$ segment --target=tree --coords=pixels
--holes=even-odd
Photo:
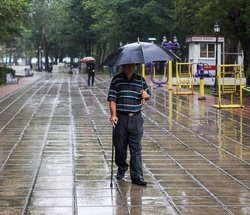
[[[9,0],[7,1],[1,1],[0,8],[0,42],[4,43],[8,43],[13,42],[13,38],[16,36],[19,36],[21,32],[23,27],[22,23],[23,19],[22,20],[23,16],[22,15],[28,5],[27,0]]]
[[[224,0],[211,0],[209,1],[199,0],[102,0],[5,0],[0,6],[0,42],[9,43],[9,47],[16,40],[26,38],[31,35],[30,49],[36,50],[41,45],[47,58],[59,59],[62,61],[63,57],[68,56],[72,59],[89,55],[94,55],[97,60],[97,65],[105,59],[107,55],[119,47],[121,43],[123,44],[135,42],[139,36],[140,41],[147,41],[149,37],[154,37],[158,40],[155,42],[161,44],[164,34],[170,41],[175,34],[177,36],[182,48],[185,43],[185,36],[193,34],[199,34],[214,35],[213,27],[216,22],[221,26],[221,35],[226,37],[227,46],[229,52],[237,52],[240,44],[244,52],[244,64],[245,72],[250,66],[250,37],[250,20],[248,15],[250,12],[249,0],[228,0],[226,4]]]
[[[250,23],[249,15],[250,11],[249,0],[228,0],[225,5],[225,0],[213,0],[209,1],[197,0],[177,0],[178,4],[176,10],[178,15],[177,20],[176,26],[184,35],[197,34],[201,34],[214,35],[213,28],[214,24],[217,23],[220,25],[221,29],[220,35],[226,36],[227,48],[230,52],[238,52],[238,45],[240,41],[240,43],[244,52],[244,71],[246,71],[250,66]]]
[[[0,7],[0,43],[4,51],[4,55],[9,54],[9,62],[10,64],[10,60],[13,56],[15,62],[17,58],[17,51],[19,51],[19,49],[17,49],[18,42],[24,28],[23,23],[23,14],[25,11],[27,5],[27,0],[10,0],[6,1],[6,0],[1,2]]]
[[[238,43],[240,42],[241,45],[244,52],[244,70],[246,74],[247,69],[250,68],[250,17],[249,19],[250,9],[249,0],[229,0],[226,5],[225,9],[227,10],[223,11],[222,6],[224,2],[220,0],[218,5],[221,5],[221,16],[219,20],[221,24],[222,28],[224,28],[223,32],[228,38],[232,43],[235,51],[237,52],[238,50]]]
[[[156,37],[159,44],[160,43],[164,34],[170,35],[174,25],[174,14],[175,2],[168,0],[163,1],[159,0],[116,0],[87,0],[86,6],[94,11],[93,17],[96,21],[92,24],[92,28],[97,34],[97,41],[102,41],[101,47],[103,48],[104,58],[109,53],[119,47],[120,43],[123,44],[129,43],[137,41],[137,36],[142,41],[147,41],[149,37]]]

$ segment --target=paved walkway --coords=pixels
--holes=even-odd
[[[209,96],[206,101],[198,101],[198,95],[190,96],[177,96],[165,88],[151,88],[153,95],[143,110],[144,123],[143,150],[143,163],[145,180],[149,182],[147,188],[131,184],[128,172],[124,180],[114,181],[114,186],[110,189],[111,133],[111,127],[109,121],[109,110],[106,98],[110,80],[108,76],[97,75],[94,87],[87,87],[86,77],[82,75],[43,74],[33,81],[30,77],[22,79],[30,81],[14,92],[7,91],[0,99],[0,210],[3,215],[11,214],[86,215],[99,215],[103,214],[118,215],[181,215],[231,214],[240,215],[249,215],[250,205],[250,127],[249,107],[239,110],[217,110],[210,105],[217,99]],[[7,88],[1,87],[1,92]]]

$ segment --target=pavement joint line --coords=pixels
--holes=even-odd
[[[46,132],[46,137],[44,142],[43,149],[41,151],[40,158],[37,167],[35,175],[34,174],[33,180],[30,187],[29,192],[26,198],[25,204],[22,211],[22,215],[25,215],[27,212],[28,207],[31,197],[33,191],[36,184],[37,178],[40,170],[45,149],[48,136],[50,130],[50,126],[48,126],[48,128]],[[54,86],[54,82],[53,84],[51,84],[50,88],[48,88],[42,99],[41,98],[40,103],[34,112],[32,118],[34,117],[37,112],[37,111],[42,104],[42,103],[48,94],[50,90]],[[53,110],[54,113],[56,107],[56,103],[54,103]],[[50,120],[50,124],[51,126],[52,119],[51,117]],[[58,98],[58,95],[57,96]]]
[[[106,160],[107,165],[109,165],[108,158],[107,159],[107,154],[105,153],[105,149],[103,147],[98,133],[93,119],[92,120],[92,115],[91,115],[89,110],[86,104],[86,102],[84,96],[83,96],[81,91],[79,88],[79,93],[81,98],[86,111],[87,111],[88,116],[90,123],[91,121],[92,126],[94,126],[94,131],[96,136],[94,137],[97,137],[99,145],[100,145],[102,151],[102,155],[103,155],[105,160]],[[90,92],[91,94],[91,91]]]
[[[79,214],[77,212],[78,205],[77,204],[77,195],[76,188],[77,184],[76,175],[76,169],[75,146],[74,135],[73,120],[72,105],[72,100],[71,91],[71,87],[68,87],[69,95],[70,104],[71,104],[69,107],[70,109],[70,143],[71,147],[72,163],[73,168],[72,169],[73,180],[74,182],[72,187],[73,203],[72,213],[75,215]],[[70,81],[69,84],[70,85],[71,85]]]
[[[186,130],[187,130],[196,136],[202,139],[208,143],[219,149],[224,152],[235,158],[248,165],[250,165],[250,163],[242,159],[237,156],[232,154],[231,152],[227,151],[224,149],[216,145],[210,141],[205,139],[198,134],[197,134],[193,131],[189,129],[182,125],[179,125]],[[164,117],[168,118],[167,116],[162,113],[158,111],[157,112]],[[177,124],[177,122],[171,119],[173,123]],[[149,105],[147,106],[152,109],[154,109]],[[248,149],[250,147],[244,147]],[[220,135],[224,136],[223,134]],[[183,116],[185,116],[184,114]]]
[[[209,163],[211,164],[222,172],[224,173],[233,179],[242,186],[250,190],[250,187],[243,183],[239,180],[230,174],[228,173],[220,167],[213,162],[208,159],[197,151],[189,146],[184,142],[180,139],[171,133],[166,129],[160,125],[155,122],[154,120],[147,116],[146,117],[148,118],[153,122],[160,128],[166,131],[167,132],[176,139],[180,142],[186,147],[190,150],[192,151],[201,157]],[[244,162],[249,165],[248,162],[245,161],[228,152],[230,156],[234,157],[242,162]],[[216,147],[217,149],[217,146],[212,143],[210,143],[207,141],[205,141],[212,145]],[[218,148],[220,149],[219,146]],[[225,152],[227,152],[226,150]]]
[[[108,116],[108,114],[104,107],[103,106],[93,92],[92,90],[91,92],[92,96],[94,97],[100,107],[102,111],[105,116]]]
[[[116,180],[114,180],[115,184],[115,186],[122,200],[122,204],[126,211],[127,215],[130,215],[130,213],[127,205],[124,199],[123,197],[122,199],[122,192]],[[113,200],[113,191],[112,193],[113,189],[112,187],[111,190],[111,196]]]
[[[85,108],[86,109],[87,109],[88,116],[94,128],[95,134],[97,138],[103,154],[105,160],[110,170],[110,164],[108,160],[107,154],[105,153],[105,149],[103,148],[101,140],[97,131],[97,129],[94,120],[93,121],[92,116],[89,111],[84,98],[80,90],[81,97],[83,101]],[[124,199],[122,197],[122,202],[123,206],[125,209],[127,214],[129,215],[130,213],[128,208],[126,204]],[[111,179],[114,183],[115,181],[115,186],[118,191],[121,197],[122,195],[121,191],[116,181],[117,180]],[[108,115],[107,113],[104,109],[102,105],[101,104],[101,109],[103,109],[104,111],[102,112],[106,115]],[[113,200],[112,194],[113,196],[113,187],[111,187],[111,197]],[[91,89],[90,92],[92,95],[93,97],[93,93]],[[97,100],[96,96],[95,99]]]
[[[220,205],[223,209],[229,213],[229,214],[234,215],[232,211],[221,201],[207,188],[191,173],[177,161],[164,149],[157,143],[151,138],[149,134],[146,135],[151,139],[152,142],[158,146],[161,151],[162,151],[174,162],[185,172],[186,172],[187,175],[194,181],[204,190]],[[173,202],[174,209],[175,207],[178,213],[177,207]],[[163,188],[164,194],[165,192],[168,198],[168,195]],[[182,144],[184,143],[181,140]],[[170,203],[172,206],[171,202],[170,200]],[[156,178],[155,181],[157,181]],[[158,185],[158,186],[162,187],[159,185]]]
[[[221,134],[221,136],[225,136],[224,137],[229,139],[237,143],[238,144],[236,141],[231,138],[227,137],[223,134]],[[188,119],[189,119],[187,116],[181,113],[180,113],[182,116]],[[250,149],[250,146],[242,145],[245,147]],[[157,102],[158,105],[163,105],[161,103]],[[199,125],[205,127],[203,125],[199,124]],[[173,111],[178,112],[176,110]],[[205,138],[200,137],[203,139]],[[249,136],[250,136],[250,135],[246,134]],[[208,117],[203,117],[206,118]],[[215,110],[216,110],[216,109],[215,108]],[[194,120],[193,119],[193,121],[194,121]]]
[[[29,124],[27,124],[21,133],[18,139],[18,140],[14,146],[11,150],[9,154],[3,163],[1,169],[0,167],[0,172],[4,170],[3,169],[13,153],[17,147],[20,142],[21,138],[24,134],[24,133],[27,128]],[[21,111],[25,106],[31,99],[31,96],[21,107],[18,112],[14,115],[13,116],[9,122],[2,128],[1,127],[0,133],[5,129],[7,125],[9,125],[12,120],[17,116],[17,114],[21,112]],[[32,95],[34,96],[39,90],[38,90]],[[31,118],[34,117],[35,113],[36,112],[34,112]],[[17,98],[20,99],[23,94]],[[1,113],[2,115],[2,112]]]
[[[12,105],[22,97],[22,96],[33,88],[35,88],[38,84],[39,86],[39,83],[34,86],[32,86],[32,88],[27,89],[27,90],[14,100],[0,112],[0,114],[1,114]],[[1,99],[0,102],[1,102],[6,99],[8,98],[16,92],[14,92],[8,95],[8,96]],[[32,95],[35,95],[36,91],[35,93]],[[31,82],[30,86],[32,84]]]
[[[146,126],[145,137],[146,155],[146,159],[143,163],[144,169],[149,177],[151,173],[155,178],[157,183],[147,187],[147,189],[142,196],[142,205],[130,205],[130,200],[133,196],[129,194],[121,199],[119,197],[119,187],[123,195],[123,185],[116,181],[117,190],[115,193],[115,189],[110,189],[113,203],[110,205],[110,192],[107,192],[105,196],[105,200],[109,201],[109,206],[112,208],[119,206],[123,212],[123,214],[131,214],[129,206],[136,207],[143,211],[148,211],[149,206],[151,212],[155,211],[157,214],[161,214],[161,211],[154,210],[155,205],[151,203],[148,204],[148,196],[149,190],[154,189],[162,203],[165,203],[161,210],[167,210],[167,207],[174,214],[174,208],[168,204],[160,188],[157,184],[158,182],[176,205],[181,214],[189,213],[190,214],[209,214],[209,211],[214,212],[219,211],[224,214],[232,214],[225,212],[228,208],[233,214],[246,212],[248,206],[247,197],[250,188],[243,186],[248,183],[249,174],[244,175],[250,167],[247,164],[240,162],[239,158],[245,161],[249,162],[248,156],[249,152],[248,148],[241,147],[241,143],[242,143],[248,146],[249,135],[245,136],[243,132],[247,132],[249,127],[246,123],[250,121],[250,117],[238,121],[237,114],[233,113],[232,120],[229,120],[230,112],[222,110],[211,109],[206,105],[205,110],[210,113],[204,116],[208,117],[211,116],[208,120],[210,119],[208,127],[212,122],[211,131],[205,131],[204,135],[191,126],[198,122],[202,126],[206,126],[206,122],[203,119],[204,115],[197,113],[200,120],[202,116],[202,121],[195,121],[194,111],[186,106],[189,98],[173,97],[173,103],[177,98],[184,102],[180,104],[182,105],[178,113],[180,118],[174,118],[178,117],[174,111],[179,107],[173,105],[173,118],[170,116],[168,117],[169,110],[166,109],[168,104],[162,102],[163,100],[163,94],[162,97],[157,93],[157,98],[153,101],[150,100],[143,113],[152,118],[146,118],[145,122]],[[96,98],[103,106],[104,110],[108,113],[108,109],[103,97],[109,85],[104,83],[102,76],[97,78],[97,84],[94,88],[88,87],[80,83],[77,85],[76,80],[81,80],[82,76],[72,76],[70,82],[68,76],[62,77],[65,86],[69,87],[66,83],[70,84],[70,88],[73,94],[70,101],[66,96],[68,88],[64,89],[62,93],[66,95],[64,96],[60,95],[58,105],[62,104],[56,112],[54,116],[58,119],[63,116],[65,112],[59,114],[59,112],[71,109],[71,120],[75,120],[74,124],[68,121],[62,121],[59,123],[56,121],[53,122],[53,127],[49,126],[51,130],[57,129],[60,123],[67,123],[67,125],[71,125],[70,132],[75,132],[76,139],[67,131],[68,142],[73,139],[75,147],[81,147],[78,149],[85,149],[86,145],[86,151],[76,151],[77,154],[72,154],[68,153],[70,159],[66,161],[69,164],[74,161],[71,156],[83,156],[98,163],[90,174],[90,177],[86,177],[85,167],[78,166],[82,171],[74,170],[80,174],[78,180],[73,182],[77,189],[79,185],[81,190],[87,179],[89,185],[83,187],[86,189],[92,189],[91,183],[100,183],[106,188],[100,187],[96,189],[107,189],[108,178],[105,175],[106,167],[104,167],[105,170],[103,174],[95,168],[105,165],[108,167],[109,162],[104,162],[96,157],[92,157],[91,153],[95,150],[98,150],[98,154],[103,152],[98,146],[97,139],[99,138],[103,147],[109,158],[110,150],[108,146],[110,137],[106,137],[111,133],[107,130],[108,122],[98,103],[96,103]],[[73,207],[78,207],[78,213],[85,213],[84,208],[92,208],[93,211],[100,209],[97,203],[93,205],[90,204],[85,207],[81,207],[81,205],[74,206],[71,198],[69,204],[72,206],[67,208],[68,213],[72,213]],[[221,121],[230,127],[233,134],[231,135],[228,127],[222,125],[222,131],[226,130],[223,134],[227,139],[221,139],[209,135],[219,135],[218,126],[217,116],[226,121]],[[222,206],[203,189],[191,178],[189,178],[188,174],[189,173],[193,176],[218,198],[221,202],[225,204],[226,208]],[[61,143],[66,140],[65,135],[61,136],[64,131],[63,128],[59,128],[58,132],[51,132],[50,137],[50,141],[53,141],[61,140]],[[168,158],[165,153],[158,149],[159,147],[154,146],[150,140],[150,137],[154,141],[176,160],[180,165],[188,171],[188,173],[183,170]],[[40,206],[31,206],[35,199],[32,193],[27,213],[32,212],[32,210],[39,211],[42,207]],[[46,151],[46,156],[56,155],[57,157],[61,155],[67,156],[63,147],[61,152],[60,150],[58,156],[55,153],[53,147]],[[89,114],[86,113],[83,107],[81,99],[76,90],[76,89],[81,91],[82,94],[85,99],[85,103],[89,109]],[[29,135],[31,133],[27,133],[28,135],[21,139],[25,141],[25,146],[32,144],[33,135]],[[14,153],[15,159],[11,159],[8,163],[8,168],[12,168],[11,165],[17,162],[21,154]],[[45,105],[49,102],[54,101],[57,92],[51,92],[49,96],[44,103]],[[46,169],[40,169],[38,177],[39,181],[38,185],[46,174]],[[10,125],[4,131],[3,141],[10,134],[11,134]],[[45,197],[44,201],[47,205],[48,212],[53,208],[52,206]],[[26,171],[25,160],[20,160],[22,166],[26,175],[30,174]],[[41,109],[38,114],[36,120],[43,116],[46,112]],[[156,105],[155,111],[151,111],[150,107],[153,108],[154,102],[158,102],[162,106]],[[45,159],[47,160],[43,160],[46,164],[42,163],[42,167],[46,167],[51,160]],[[236,158],[222,151],[220,147],[236,156]],[[240,131],[239,123],[246,124],[246,126]],[[177,170],[182,171],[182,177],[175,174]],[[72,167],[71,165],[68,174],[72,179]],[[14,136],[7,142],[16,141],[17,137]],[[190,102],[196,104],[195,98],[190,98]],[[45,131],[38,133],[40,134],[35,141],[38,140]],[[36,184],[33,192],[38,191],[40,185],[36,187]],[[23,128],[24,124],[17,127],[18,131]],[[163,118],[157,111],[165,115],[168,118]],[[10,114],[5,117],[7,121],[11,118]],[[15,173],[16,167],[15,168],[13,173],[17,178],[19,173]],[[73,150],[67,142],[67,151],[69,149]],[[223,141],[224,145],[223,146],[219,145],[219,141]],[[81,108],[79,113],[76,112],[77,110],[76,106],[80,106],[77,109]],[[72,196],[72,186],[68,191]],[[20,101],[13,105],[13,107],[21,103],[21,98]],[[151,153],[153,157],[148,156],[151,149],[153,150]],[[56,139],[54,140],[56,133],[60,136]],[[150,196],[152,202],[154,202],[154,196]],[[32,125],[27,132],[32,132]],[[38,149],[35,147],[31,146],[33,151]],[[129,179],[126,183],[126,189],[129,184]],[[20,96],[18,95],[24,91],[19,92],[14,97]],[[186,123],[189,119],[194,121],[190,121],[191,124]],[[35,167],[37,164],[39,157],[35,161]],[[46,89],[46,85],[42,92],[43,95]],[[59,177],[65,175],[64,173],[56,176]],[[238,135],[244,135],[239,140]],[[1,180],[7,183],[7,178]],[[171,138],[167,132],[173,134]],[[25,149],[21,147],[21,150],[25,153]],[[165,162],[158,165],[157,163],[163,161]],[[14,198],[19,198],[18,193]],[[119,205],[114,201],[119,200]],[[50,104],[49,110],[50,112],[52,107]],[[61,148],[62,144],[56,144]],[[31,149],[29,149],[28,154],[30,155]],[[94,98],[89,94],[92,94],[96,97]],[[81,165],[85,163],[80,160]],[[34,172],[33,171],[31,180],[33,178]],[[44,187],[50,190],[47,185]],[[105,79],[108,83],[110,79]],[[37,106],[39,101],[35,101]],[[98,137],[93,134],[98,133]],[[165,140],[168,136],[170,140]],[[84,173],[82,178],[80,173]],[[94,142],[95,147],[91,146]],[[189,181],[193,184],[188,185]],[[70,116],[68,112],[66,117]],[[8,170],[5,167],[3,171]],[[96,175],[96,177],[92,177],[91,175]],[[157,127],[154,122],[158,123]],[[27,96],[24,101],[29,98]],[[9,104],[10,100],[5,104]],[[16,107],[14,111],[18,111]],[[23,121],[27,123],[27,119]],[[42,137],[43,141],[46,137]],[[171,144],[171,140],[175,141]],[[219,148],[215,148],[216,144]],[[215,173],[219,173],[217,177]],[[230,193],[234,193],[233,197]],[[3,207],[6,211],[7,207]],[[43,124],[38,123],[43,127]],[[88,164],[87,168],[91,167]],[[169,174],[168,170],[172,171]],[[53,79],[49,81],[52,83]],[[244,151],[237,151],[241,149]],[[167,158],[160,158],[164,156]],[[195,109],[200,107],[196,106]],[[73,119],[72,116],[77,118]],[[65,105],[65,108],[61,108]],[[28,110],[26,107],[24,110]],[[173,126],[171,128],[167,126]],[[206,127],[202,127],[203,130]],[[197,161],[199,165],[196,165]],[[98,174],[94,174],[95,171]],[[196,199],[200,196],[200,199]],[[40,92],[39,97],[41,97]],[[78,96],[78,101],[76,100]],[[20,114],[18,116],[22,117]],[[157,156],[155,160],[155,155]],[[207,197],[207,199],[202,197]],[[120,201],[122,200],[124,204]]]
[[[177,205],[174,203],[172,199],[165,190],[159,182],[154,176],[145,163],[143,162],[144,169],[146,170],[149,176],[153,179],[153,183],[157,185],[159,188],[162,194],[165,196],[166,200],[171,206],[175,211],[176,212],[180,215],[181,215],[181,213],[178,209]],[[145,135],[149,136],[150,140],[151,139],[149,135],[147,134]],[[154,143],[155,143],[155,141],[151,141]]]
[[[145,117],[149,119],[149,120],[153,122],[160,128],[164,130],[184,145],[189,149],[207,161],[221,171],[233,179],[238,183],[243,186],[249,190],[250,190],[250,188],[228,173],[213,162],[206,158],[206,157],[202,155],[198,152],[187,145],[180,139],[171,133],[166,129],[157,123],[152,119],[145,114]],[[167,152],[160,146],[159,146],[161,149],[162,150],[179,166],[194,180],[214,198],[229,214],[231,213],[233,214],[218,198],[214,195],[202,184],[187,170],[183,167]],[[158,145],[150,136],[149,134],[145,133],[150,139],[154,141],[154,143]],[[165,115],[159,112],[161,115],[165,116]],[[229,154],[232,156],[235,156],[231,154]],[[213,143],[212,145],[214,145]]]

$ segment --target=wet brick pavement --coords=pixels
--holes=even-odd
[[[222,215],[226,214],[245,215],[249,214],[250,208],[250,127],[249,106],[239,110],[217,110],[210,105],[217,101],[215,97],[208,97],[206,101],[198,101],[198,95],[190,96],[178,96],[164,87],[155,88],[151,86],[153,96],[144,108],[143,113],[144,120],[143,155],[144,179],[149,182],[147,188],[131,184],[128,172],[124,180],[114,181],[114,187],[110,189],[111,137],[111,126],[109,122],[109,110],[106,98],[110,80],[108,76],[97,75],[94,87],[87,87],[86,76],[81,75],[45,74],[35,74],[33,80],[28,77],[19,81],[24,84],[13,92],[5,87],[0,88],[0,92],[6,91],[0,98],[0,215],[16,214],[53,215],[99,215],[103,214],[118,215],[202,215],[211,214]]]

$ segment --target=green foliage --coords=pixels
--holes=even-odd
[[[5,67],[0,67],[0,85],[4,84],[6,81],[6,74],[10,73],[14,76],[12,77],[15,77],[15,70],[11,68],[4,66]]]
[[[246,73],[246,85],[249,86],[250,86],[250,69],[248,69]]]
[[[22,26],[23,14],[26,7],[28,7],[27,0],[3,0],[5,1],[1,1],[0,8],[0,42],[7,42],[5,43],[13,42],[14,37],[16,36],[20,36],[22,30]]]
[[[239,41],[244,52],[244,68],[250,68],[250,7],[249,0],[228,0],[225,4],[225,0],[211,0],[209,1],[199,0],[88,0],[4,0],[0,6],[0,41],[9,48],[15,44],[20,54],[31,57],[35,57],[37,48],[41,46],[43,54],[48,62],[48,57],[61,59],[66,56],[70,56],[70,59],[92,55],[97,59],[97,64],[101,61],[111,52],[118,48],[121,42],[123,44],[135,42],[139,36],[140,41],[147,41],[149,37],[156,37],[156,43],[160,44],[164,35],[170,40],[176,35],[182,48],[186,46],[185,41],[186,36],[194,34],[205,35],[214,35],[213,27],[216,22],[221,26],[221,31],[220,35],[226,37],[226,43],[227,52],[238,52],[238,47]],[[24,39],[29,42],[23,42]]]
[[[226,37],[226,51],[235,53],[239,52],[238,48],[238,44],[240,43],[244,52],[244,68],[249,68],[250,66],[250,22],[249,13],[250,15],[250,4],[249,0],[228,0],[225,4],[225,0],[212,0],[208,1],[200,0],[177,0],[176,8],[177,16],[176,29],[180,29],[179,33],[180,32],[183,37],[194,34],[205,35],[214,35],[213,28],[214,24],[217,23],[219,24],[221,30],[220,35]]]
[[[174,13],[175,5],[174,1],[168,0],[163,1],[159,0],[108,0],[88,0],[86,3],[85,8],[94,11],[92,17],[94,20],[93,24],[89,27],[96,33],[96,40],[103,43],[99,45],[102,49],[103,57],[118,48],[121,42],[122,45],[137,41],[137,36],[142,41],[148,41],[149,36],[157,38],[157,43],[161,43],[163,35],[171,35],[171,39],[175,33],[171,33],[174,25]]]

